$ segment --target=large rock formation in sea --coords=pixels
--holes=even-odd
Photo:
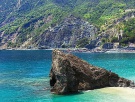
[[[79,91],[80,90],[89,90],[106,87],[129,87],[133,86],[134,83],[131,81],[127,79],[120,77],[116,74],[112,72],[102,68],[99,68],[89,64],[83,60],[71,54],[65,54],[62,52],[58,50],[54,50],[52,54],[52,68],[50,74],[50,80],[51,92],[55,93],[56,94],[66,94],[75,93]]]

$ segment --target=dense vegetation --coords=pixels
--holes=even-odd
[[[131,20],[123,22],[124,24],[124,29],[123,27],[124,31],[123,37],[120,41],[120,43],[125,44],[125,45],[129,43],[130,42],[131,43],[135,43],[135,17],[134,19],[129,19]]]
[[[75,15],[85,19],[97,25],[98,26],[105,25],[103,24],[109,21],[107,20],[110,20],[120,16],[124,11],[126,9],[135,7],[134,6],[135,2],[134,0],[130,0],[130,2],[126,0],[118,0],[120,1],[112,0],[48,0],[23,0],[20,4],[20,5],[16,2],[20,0],[5,0],[7,1],[3,1],[0,3],[2,6],[3,11],[0,15],[2,16],[0,21],[2,22],[4,18],[8,19],[15,18],[13,19],[14,27],[11,28],[11,33],[13,29],[17,28],[18,25],[22,25],[26,23],[31,22],[36,19],[38,19],[41,17],[47,16],[49,14],[53,14],[55,18],[52,20],[54,20],[53,23],[55,23],[62,19],[66,14],[71,14],[71,13]],[[5,17],[4,15],[3,13],[5,13]],[[6,16],[9,15],[9,17]],[[5,11],[6,9],[6,13]],[[9,14],[10,13],[12,14]]]
[[[101,30],[105,30],[107,29],[106,25],[108,25],[114,21],[114,19],[121,17],[125,12],[126,9],[134,9],[135,7],[135,0],[2,0],[0,3],[0,32],[4,32],[4,34],[9,34],[18,33],[19,35],[19,39],[17,39],[17,44],[21,44],[23,42],[27,39],[31,38],[36,39],[37,36],[41,34],[49,27],[55,26],[55,25],[59,23],[66,17],[71,14],[77,17],[79,17],[86,20],[95,25]],[[127,25],[124,29],[124,39],[121,40],[121,43],[127,43],[127,39],[133,42],[134,38],[133,35],[134,29],[133,31],[134,27],[126,27],[130,25],[130,24],[126,22],[123,24]],[[13,44],[9,42],[9,45]]]
[[[77,47],[78,48],[82,48],[89,44],[89,39],[88,38],[84,38],[82,39],[78,41],[77,42],[76,48]]]

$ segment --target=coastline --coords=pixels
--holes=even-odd
[[[127,87],[106,87],[108,88],[99,89],[100,92],[108,94],[114,94],[119,96],[125,99],[132,100],[133,101],[134,100],[135,102],[135,96],[134,98],[135,94],[135,89]]]
[[[80,48],[56,48],[42,49],[35,48],[31,49],[29,49],[23,48],[25,49],[21,48],[16,48],[14,49],[0,49],[0,51],[6,50],[10,51],[15,50],[20,51],[18,50],[23,51],[27,50],[25,51],[33,50],[51,50],[51,51],[55,49],[56,49],[66,52],[70,53],[74,52],[87,53],[109,53],[107,54],[112,53],[135,53],[135,50],[131,50],[122,48],[114,49],[94,49]]]
[[[135,102],[135,96],[134,98],[135,94],[135,89],[134,89],[127,87],[105,87],[107,88],[103,88],[94,90],[91,90],[85,91],[83,92],[89,95],[93,94],[93,92],[101,93],[107,95],[105,97],[107,98],[103,100],[107,100],[105,101],[108,102],[113,101],[114,102],[114,99],[110,99],[110,95],[111,97],[115,97],[115,101],[116,100],[120,102],[122,101],[123,102],[123,101],[126,102]]]

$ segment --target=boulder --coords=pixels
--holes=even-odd
[[[52,67],[50,73],[50,80],[51,92],[55,93],[56,94],[66,94],[75,93],[79,91],[80,90],[91,90],[99,88],[110,87],[128,87],[133,86],[133,82],[127,79],[119,77],[118,75],[112,72],[105,69],[96,67],[90,64],[71,54],[65,54],[62,52],[58,50],[54,50],[52,54]]]

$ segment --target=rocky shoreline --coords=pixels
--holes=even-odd
[[[124,48],[110,49],[94,49],[80,48],[57,48],[43,49],[34,48],[32,49],[25,49],[18,48],[14,49],[0,49],[0,51],[5,50],[49,50],[54,51],[52,50],[57,49],[61,51],[68,52],[69,53],[70,52],[74,52],[87,53],[135,53],[135,48],[133,49]]]
[[[116,74],[112,72],[102,68],[99,68],[89,64],[86,62],[71,54],[65,54],[62,52],[58,50],[53,50],[52,57],[52,67],[50,73],[50,80],[51,92],[57,94],[69,94],[78,92],[80,90],[90,90],[107,87],[134,87],[135,85],[133,84],[135,83],[130,80],[123,78]]]

